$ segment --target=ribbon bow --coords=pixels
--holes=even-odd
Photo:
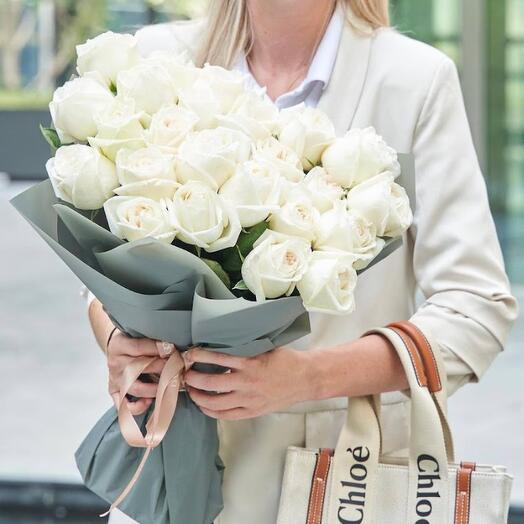
[[[131,386],[152,362],[159,358],[166,358],[165,343],[157,342],[160,357],[136,357],[123,371],[123,381],[120,391],[111,394],[118,412],[118,420],[122,435],[130,446],[146,448],[139,465],[129,482],[122,492],[111,505],[108,511],[99,516],[105,517],[123,501],[129,493],[138,479],[152,450],[160,444],[168,429],[175,412],[180,389],[183,384],[183,378],[186,368],[184,360],[178,351],[174,350],[167,360],[159,378],[157,392],[153,411],[146,423],[146,434],[143,435],[133,416],[130,412],[126,400],[126,396]]]

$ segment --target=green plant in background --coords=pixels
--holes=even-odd
[[[38,109],[46,107],[52,95],[52,93],[48,91],[28,90],[30,89],[10,90],[0,89],[0,110],[4,109],[15,110],[25,110]]]
[[[147,0],[147,3],[151,9],[165,13],[176,19],[193,18],[199,17],[203,15],[209,2],[208,0]]]
[[[57,46],[52,71],[54,79],[65,73],[70,66],[75,56],[75,46],[84,41],[89,37],[105,30],[106,6],[106,0],[89,0],[89,2],[76,0],[53,0],[56,6],[57,34]]]
[[[47,105],[58,78],[68,74],[75,52],[75,45],[95,33],[104,30],[106,0],[92,0],[88,2],[75,0],[1,0],[0,5],[0,108],[19,109],[32,109]],[[35,50],[38,57],[35,74],[24,82],[23,67],[23,51],[31,47]]]
[[[36,25],[36,17],[34,13],[34,2],[24,2],[21,0],[3,0],[0,4],[0,39],[1,61],[0,77],[2,82],[6,89],[11,90],[20,89],[22,82],[20,67],[20,55],[34,33]]]

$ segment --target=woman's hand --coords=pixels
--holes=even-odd
[[[373,333],[350,342],[329,348],[304,351],[297,351],[285,346],[252,358],[242,358],[204,350],[200,348],[193,348],[184,357],[187,365],[193,362],[216,364],[231,369],[231,373],[217,374],[204,374],[191,369],[186,374],[186,385],[189,395],[205,414],[211,417],[230,420],[254,417],[280,410],[296,402],[307,400],[318,400],[336,397],[359,396],[402,390],[408,387],[407,380],[396,352],[387,340]]]
[[[149,339],[135,339],[127,336],[117,329],[110,335],[115,328],[112,322],[105,311],[101,302],[96,299],[89,305],[89,317],[95,337],[100,347],[106,355],[109,372],[109,391],[111,395],[119,391],[123,376],[123,370],[136,358],[142,356],[160,356],[157,346],[157,341]],[[134,396],[140,398],[136,401],[132,402],[126,399],[130,412],[134,415],[138,415],[144,412],[151,404],[157,390],[157,383],[146,383],[138,380],[133,383],[129,393]],[[165,359],[159,358],[146,368],[145,373],[161,373],[165,363]]]
[[[313,398],[315,394],[316,381],[314,375],[314,364],[310,353],[297,351],[287,347],[282,347],[254,357],[246,358],[208,351],[201,348],[193,348],[183,355],[187,365],[197,362],[214,364],[229,368],[230,372],[218,374],[207,374],[190,369],[185,376],[186,388],[191,398],[200,408],[204,414],[217,419],[234,420],[254,417],[277,411],[297,402]]]
[[[156,341],[149,339],[137,339],[128,337],[117,329],[111,338],[106,350],[109,373],[109,392],[111,395],[119,391],[122,383],[124,368],[136,358],[142,356],[152,356],[159,357]],[[132,415],[138,415],[146,411],[151,404],[157,392],[157,383],[148,383],[136,380],[129,389],[128,393],[139,398],[135,401],[125,400]],[[145,369],[144,373],[156,373],[160,374],[165,364],[165,359],[158,358]]]

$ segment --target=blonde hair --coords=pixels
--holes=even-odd
[[[206,62],[228,68],[232,66],[241,52],[248,53],[251,48],[253,40],[246,0],[210,0],[206,27],[203,35],[201,47],[197,57],[197,64],[202,65]],[[345,10],[364,22],[373,29],[389,26],[388,0],[336,0]],[[351,18],[347,17],[351,22]]]

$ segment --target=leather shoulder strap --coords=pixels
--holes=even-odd
[[[405,333],[406,332],[401,329],[388,324],[388,327],[398,334],[403,341],[407,349],[414,369],[418,384],[423,387],[428,387],[428,379],[423,360],[422,359],[417,346],[413,341],[410,336]]]

